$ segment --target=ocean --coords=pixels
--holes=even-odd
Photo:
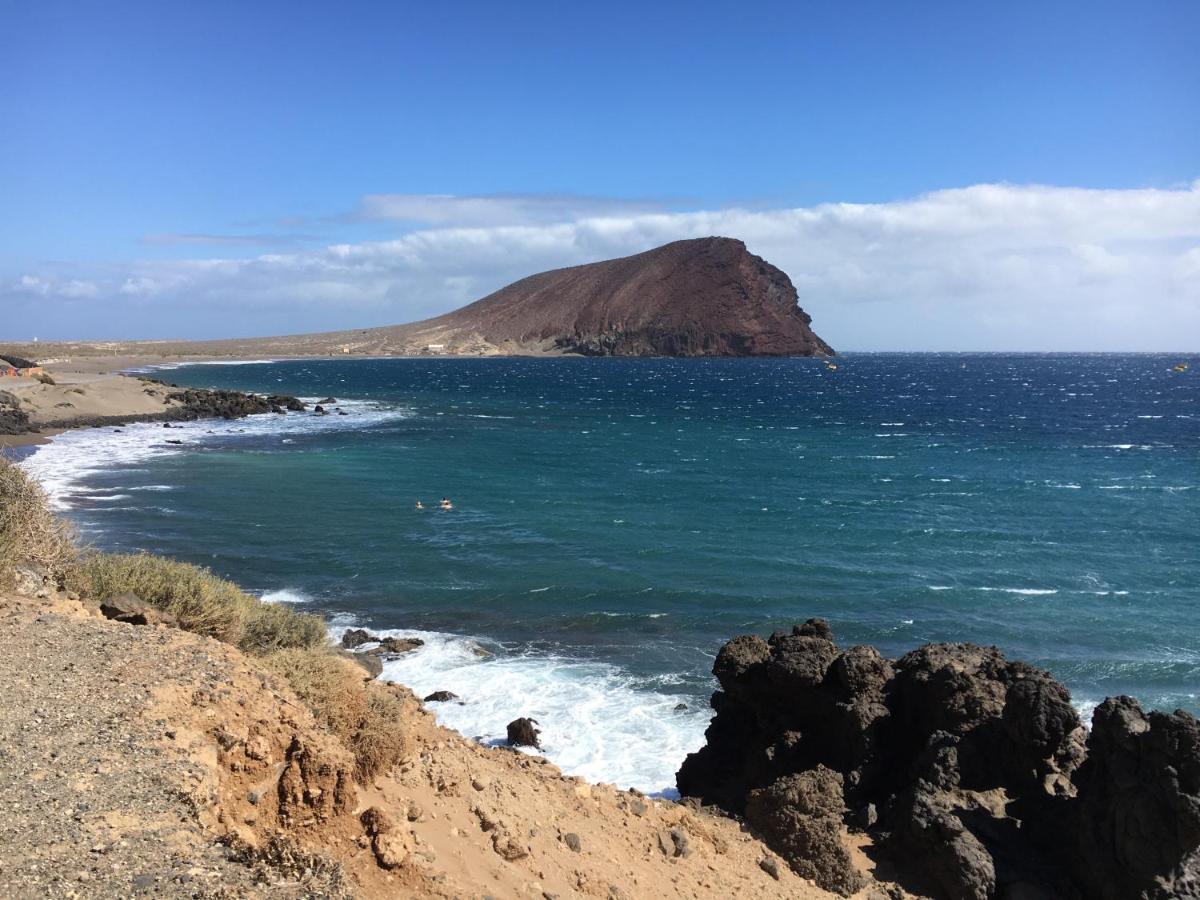
[[[735,634],[769,632],[816,615],[828,618],[841,644],[869,643],[894,656],[927,641],[979,641],[1046,668],[1067,685],[1082,713],[1108,694],[1131,693],[1148,706],[1200,712],[1200,387],[1196,372],[1172,373],[1177,357],[1137,355],[848,354],[831,367],[812,359],[342,359],[189,366],[158,374],[179,384],[334,397],[346,416],[299,414],[181,425],[169,431],[147,424],[64,434],[23,460],[89,540],[106,550],[152,550],[204,565],[271,600],[325,613],[336,635],[350,626],[425,638],[425,647],[385,666],[385,675],[422,693],[451,689],[462,702],[435,705],[440,721],[471,737],[497,742],[509,720],[526,714],[540,721],[546,754],[568,772],[626,787],[669,792],[682,757],[703,743],[714,653]]]

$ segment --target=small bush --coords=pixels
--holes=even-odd
[[[181,628],[233,644],[248,652],[262,653],[281,648],[315,646],[325,641],[325,626],[320,618],[263,602],[242,591],[235,585],[200,567],[148,554],[115,554],[95,553],[84,556],[72,575],[72,586],[93,600],[100,601],[129,592],[175,617]]]
[[[239,645],[243,650],[254,653],[265,653],[288,648],[306,648],[319,646],[327,640],[326,622],[318,616],[300,613],[286,607],[251,598],[253,602],[247,613],[244,626],[244,633]]]
[[[78,556],[73,529],[51,512],[47,497],[38,484],[16,465],[0,457],[0,572],[7,571],[19,564],[29,564],[45,570],[60,583]]]
[[[385,686],[364,681],[364,674],[357,666],[324,648],[309,650],[284,650],[267,657],[267,665],[286,680],[293,690],[312,711],[316,719],[342,741],[354,754],[356,761],[356,776],[361,783],[388,769],[402,758],[407,749],[407,738],[403,723],[404,706]]]

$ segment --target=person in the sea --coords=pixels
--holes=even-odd
[[[447,497],[443,497],[441,500],[439,505],[442,510],[449,510],[453,509],[453,505]]]
[[[424,510],[425,508],[419,499],[415,504],[415,510]]]

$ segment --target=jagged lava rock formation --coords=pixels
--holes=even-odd
[[[748,251],[743,242],[730,238],[712,237],[674,242],[630,257],[545,272],[523,279],[457,311],[407,328],[426,330],[440,342],[474,341],[501,348],[521,348],[611,356],[807,356],[832,354],[832,349],[810,329],[811,318],[797,305],[797,293],[786,273]]]
[[[896,868],[906,888],[950,900],[998,898],[1143,898],[1200,897],[1200,723],[1187,712],[1145,714],[1131,697],[1111,698],[1096,709],[1090,733],[1082,727],[1066,689],[1043,670],[1005,658],[998,649],[967,644],[928,644],[892,662],[867,645],[840,650],[824,620],[811,620],[788,633],[734,638],[721,649],[713,669],[721,688],[711,698],[716,715],[707,731],[707,746],[687,758],[676,779],[681,793],[738,815],[800,874],[846,896],[862,885],[837,837],[844,822],[871,834],[876,852]]]

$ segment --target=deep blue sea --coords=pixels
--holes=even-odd
[[[823,615],[844,645],[869,642],[894,655],[927,641],[966,640],[991,644],[1048,669],[1069,686],[1082,711],[1110,693],[1133,693],[1149,706],[1200,710],[1200,367],[1173,374],[1177,357],[1151,355],[869,355],[844,355],[834,371],[818,360],[418,359],[296,361],[186,367],[161,375],[177,383],[335,398],[347,416],[296,414],[164,429],[148,425],[66,434],[25,461],[90,538],[105,549],[148,549],[205,565],[272,599],[325,612],[336,625],[424,635],[426,648],[388,666],[386,675],[424,692],[452,689],[464,703],[441,705],[440,718],[470,736],[493,739],[519,714],[540,719],[549,756],[573,773],[653,790],[668,787],[682,756],[702,743],[712,658],[725,639]],[[434,508],[444,495],[456,506],[450,513]]]

